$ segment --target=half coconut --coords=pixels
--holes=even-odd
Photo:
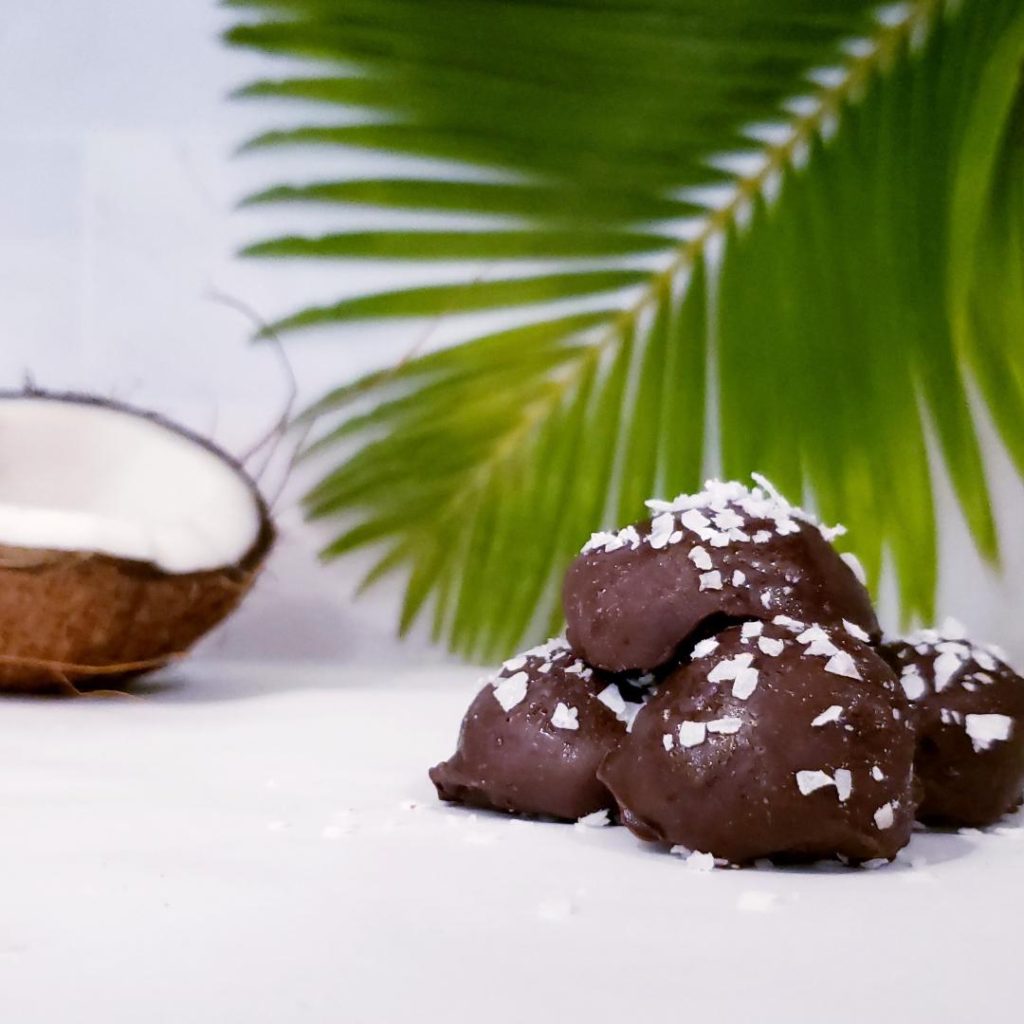
[[[173,661],[234,610],[253,583],[273,543],[274,531],[264,499],[240,465],[211,443],[151,413],[87,396],[29,392],[0,395],[0,690],[20,692],[65,692],[103,687]]]

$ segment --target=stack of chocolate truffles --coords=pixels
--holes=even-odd
[[[699,494],[648,503],[652,518],[617,531],[595,533],[568,569],[563,590],[566,634],[507,661],[479,692],[464,717],[455,754],[429,771],[441,800],[505,812],[592,823],[620,822],[639,838],[723,865],[836,858],[853,865],[891,860],[908,843],[915,820],[944,827],[989,825],[1020,804],[1024,779],[1024,684],[997,649],[973,644],[954,622],[901,639],[884,639],[857,560],[832,546],[843,530],[824,528],[758,477],[754,488],[711,480]]]

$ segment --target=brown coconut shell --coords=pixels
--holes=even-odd
[[[0,692],[28,694],[75,694],[84,690],[109,689],[147,671],[159,668],[184,655],[198,640],[234,611],[255,581],[275,540],[275,532],[266,503],[239,463],[210,442],[157,415],[91,396],[35,392],[1,395],[0,399],[32,397],[97,405],[151,420],[203,447],[226,462],[250,484],[262,524],[254,545],[238,564],[213,570],[182,574],[167,573],[152,564],[90,552],[71,552],[0,546]]]

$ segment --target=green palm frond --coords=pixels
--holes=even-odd
[[[882,11],[851,0],[278,0],[234,0],[246,20],[228,32],[230,42],[308,61],[310,76],[253,83],[241,94],[297,101],[306,121],[260,135],[246,147],[357,147],[444,160],[445,174],[292,183],[265,190],[245,202],[457,214],[457,228],[345,232],[254,241],[250,257],[439,261],[451,274],[446,282],[347,297],[288,315],[270,329],[283,332],[374,318],[426,318],[501,310],[501,328],[334,389],[305,414],[322,425],[309,453],[333,462],[307,499],[308,514],[340,523],[328,558],[371,544],[381,555],[367,582],[399,569],[408,571],[402,629],[430,608],[435,636],[469,657],[499,656],[558,624],[558,574],[592,530],[641,516],[645,497],[695,488],[709,465],[738,478],[756,469],[843,523],[873,582],[891,558],[907,616],[930,615],[937,576],[930,457],[942,457],[980,550],[994,559],[998,546],[968,392],[974,386],[1024,472],[1024,144],[1024,9],[1018,0],[919,0]]]

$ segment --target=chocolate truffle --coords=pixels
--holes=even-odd
[[[915,768],[925,794],[917,816],[926,823],[949,826],[983,826],[993,823],[1020,803],[1024,784],[1024,681],[1006,665],[1000,652],[968,642],[960,625],[949,621],[941,631],[923,630],[904,640],[887,643],[880,649],[899,673],[901,685],[914,708],[918,736]]]
[[[712,481],[704,492],[669,502],[648,502],[654,518],[613,533],[595,533],[566,573],[563,595],[568,641],[587,663],[611,671],[649,671],[668,661],[683,642],[695,638],[702,626],[749,618],[768,619],[780,614],[838,625],[845,619],[875,636],[879,628],[867,591],[855,572],[829,543],[837,531],[820,528],[808,514],[790,506],[772,490]]]
[[[781,617],[771,623],[749,622],[698,643],[691,661],[670,676],[638,714],[632,731],[606,759],[598,774],[617,800],[622,821],[640,838],[679,846],[740,864],[764,857],[800,860],[839,856],[854,862],[892,858],[909,841],[915,813],[913,771],[914,736],[909,708],[891,668],[867,643],[860,628],[831,630]]]
[[[596,775],[601,760],[624,736],[642,702],[643,690],[586,667],[560,638],[506,661],[499,674],[485,685],[471,705],[463,721],[455,756],[429,770],[441,800],[502,811],[544,815],[571,821],[603,809],[614,810],[614,801]]]

